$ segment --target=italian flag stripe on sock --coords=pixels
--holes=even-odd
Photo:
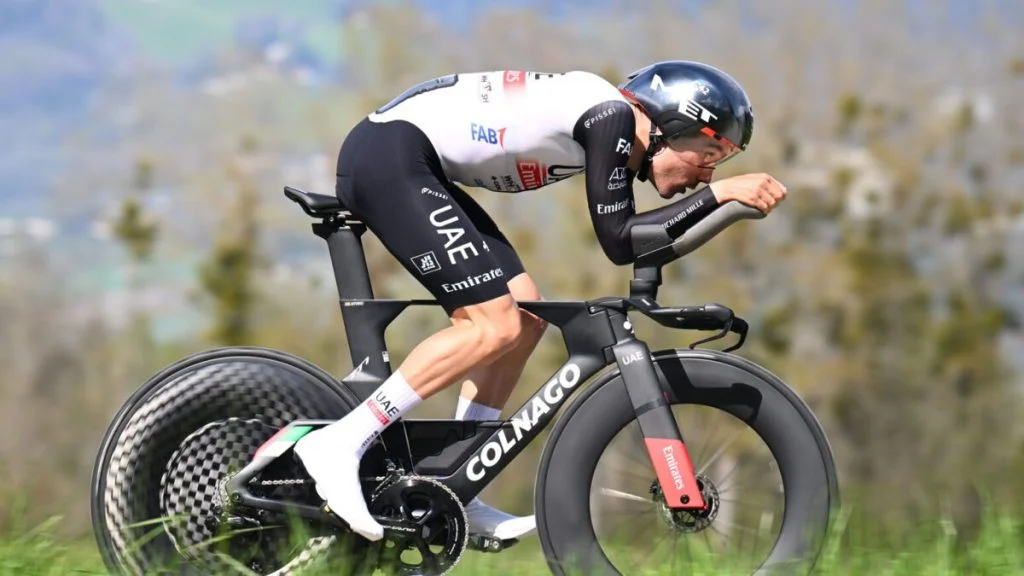
[[[312,429],[312,426],[301,425],[303,426],[289,426],[277,432],[260,447],[256,452],[254,457],[266,457],[275,458],[281,455]]]

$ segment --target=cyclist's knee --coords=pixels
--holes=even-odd
[[[466,307],[463,315],[470,321],[473,331],[473,347],[488,358],[501,355],[515,346],[523,334],[523,324],[520,312],[512,296],[504,296],[484,303]]]
[[[521,327],[520,336],[520,340],[528,340],[537,341],[542,337],[548,325],[546,321],[535,315],[525,310],[520,309],[520,323]]]
[[[538,288],[527,273],[521,273],[508,282],[509,289],[516,301],[537,301],[544,300]],[[521,325],[520,340],[540,340],[547,327],[547,322],[532,313],[520,308],[520,321]]]
[[[523,334],[523,325],[521,315],[514,301],[510,299],[509,305],[489,316],[482,327],[485,335],[483,345],[489,354],[499,355],[503,354],[516,345]]]

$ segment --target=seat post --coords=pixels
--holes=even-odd
[[[347,220],[344,214],[328,216],[321,222],[312,225],[314,233],[327,242],[337,288],[341,303],[341,311],[352,364],[354,371],[341,381],[361,400],[367,398],[391,373],[384,334],[387,325],[400,310],[399,306],[381,308],[365,305],[374,299],[367,265],[360,237],[366,230],[365,224],[352,220]]]
[[[367,265],[360,237],[366,230],[365,225],[355,222],[347,222],[344,217],[331,216],[318,223],[311,225],[316,235],[326,240],[330,256],[338,294],[341,299],[374,299]]]

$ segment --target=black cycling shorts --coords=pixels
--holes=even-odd
[[[456,308],[484,302],[509,293],[507,282],[524,271],[520,258],[495,223],[475,201],[444,174],[439,157],[425,133],[407,121],[373,122],[365,118],[351,130],[339,151],[336,194],[343,204],[368,227],[387,249],[434,297],[450,315]]]

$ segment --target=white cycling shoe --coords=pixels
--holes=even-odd
[[[368,511],[362,492],[358,476],[360,459],[355,448],[339,445],[338,438],[328,434],[321,434],[321,429],[312,432],[300,439],[293,448],[294,452],[315,482],[316,491],[326,503],[330,511],[338,516],[348,524],[354,532],[371,541],[379,541],[383,536],[383,527],[373,519]]]
[[[323,429],[309,433],[297,442],[293,450],[315,483],[316,490],[331,511],[347,523],[354,532],[371,541],[379,541],[383,536],[383,528],[370,514],[365,503],[358,477],[360,459],[355,448],[343,446],[336,435],[322,433]],[[500,540],[510,540],[517,539],[535,530],[535,516],[517,517],[498,510],[475,498],[465,506],[469,533],[473,535],[484,535]]]
[[[491,507],[476,497],[465,506],[468,525],[468,531],[470,535],[485,535],[500,540],[512,540],[520,538],[534,530],[536,526],[534,515],[519,517],[511,515]]]

